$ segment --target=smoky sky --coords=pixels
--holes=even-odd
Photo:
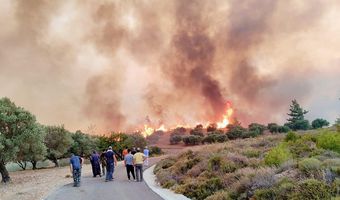
[[[340,114],[340,80],[337,74],[340,74],[340,24],[336,22],[340,17],[340,3],[335,0],[302,0],[275,1],[271,0],[167,0],[163,1],[149,0],[111,0],[89,1],[3,0],[0,9],[0,97],[7,96],[19,105],[26,108],[36,115],[40,122],[46,124],[63,124],[72,131],[78,129],[95,133],[107,132],[111,130],[129,131],[142,128],[145,123],[154,126],[164,125],[169,128],[179,124],[193,125],[221,120],[227,101],[231,101],[235,111],[235,117],[245,125],[251,122],[267,123],[272,122],[284,123],[291,99],[297,99],[305,109],[310,110],[307,118],[312,119],[319,117],[325,118],[333,122]]]

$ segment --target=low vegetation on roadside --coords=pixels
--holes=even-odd
[[[317,131],[300,133],[290,132],[288,134],[270,135],[253,138],[235,140],[231,140],[226,143],[194,147],[178,156],[165,159],[158,163],[154,170],[158,181],[162,187],[169,188],[177,193],[181,193],[190,198],[199,200],[204,199],[212,200],[235,199],[260,199],[264,200],[277,199],[330,199],[334,197],[340,197],[340,133],[327,129]]]

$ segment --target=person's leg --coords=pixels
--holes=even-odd
[[[102,166],[102,171],[103,175],[107,174],[104,172],[106,171],[106,167],[103,163]]]
[[[113,167],[113,163],[108,164],[109,166],[109,173],[108,171],[109,177],[109,181],[111,181],[113,177],[113,169],[114,171]]]
[[[139,176],[138,165],[135,166],[136,177],[137,183],[139,180]]]
[[[126,165],[126,169],[128,180],[130,180],[130,166],[128,165]]]
[[[77,182],[76,171],[74,168],[72,172],[74,173],[72,173],[74,182],[74,186],[77,186]]]
[[[131,172],[134,180],[136,180],[134,171],[135,171],[134,167],[135,166],[131,165]]]
[[[141,165],[140,168],[140,181],[143,181],[143,165]]]
[[[110,169],[109,168],[109,164],[107,164],[106,169],[106,181],[110,180],[109,179],[109,175],[110,177],[109,173]]]
[[[80,186],[81,173],[81,169],[78,169],[77,180],[78,186]]]
[[[95,166],[93,162],[91,162],[92,171],[93,175],[94,178],[95,176]]]

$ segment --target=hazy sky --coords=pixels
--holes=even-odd
[[[310,111],[307,116],[311,120],[317,117],[327,118],[332,123],[340,114],[340,1],[336,0],[205,0],[194,1],[184,0],[100,0],[62,0],[58,1],[36,0],[0,0],[0,97],[6,96],[35,114],[40,122],[46,124],[63,124],[70,130],[82,129],[86,131],[90,125],[98,132],[105,132],[109,130],[134,130],[141,127],[148,121],[155,126],[163,123],[167,126],[173,126],[177,124],[193,124],[221,120],[227,99],[232,102],[236,116],[243,124],[254,122],[266,123],[271,122],[284,123],[291,99],[297,99],[304,108]]]

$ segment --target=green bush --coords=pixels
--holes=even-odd
[[[290,131],[290,128],[289,127],[284,125],[285,126],[279,126],[278,128],[278,132],[281,133],[286,133]]]
[[[228,141],[228,139],[227,135],[222,134],[218,134],[217,136],[216,134],[216,141],[220,143],[222,143],[226,141]]]
[[[246,129],[241,126],[237,124],[233,125],[234,124],[229,124],[227,127],[227,131],[226,133],[228,138],[231,139],[244,138],[244,137],[247,133],[248,132],[247,129]]]
[[[328,126],[329,124],[329,122],[327,120],[319,118],[316,119],[312,121],[312,125],[313,129],[323,128],[321,127],[325,126]]]
[[[255,190],[255,192],[254,196],[256,200],[269,200],[276,199],[276,190],[275,192],[274,188],[268,188],[266,189],[261,189]]]
[[[291,131],[289,131],[286,136],[285,139],[286,142],[291,141],[295,141],[299,138],[297,134],[295,132]]]
[[[334,151],[338,153],[340,153],[340,134],[335,132],[325,131],[318,135],[317,140],[316,142],[318,147],[322,147],[321,148],[330,150]]]
[[[174,135],[170,136],[170,144],[173,145],[180,143],[182,140],[182,136],[180,135]]]
[[[206,143],[211,144],[216,142],[216,136],[218,136],[214,134],[211,134],[207,135],[207,136],[203,138],[202,142],[203,144]]]
[[[183,142],[187,145],[196,145],[200,144],[201,140],[202,142],[202,137],[197,135],[188,135],[190,136],[186,136],[182,138]]]
[[[279,146],[275,147],[269,151],[267,155],[265,157],[265,164],[271,166],[276,165],[274,166],[278,166],[284,162],[288,160],[292,157],[290,152],[285,145],[281,144]]]
[[[308,135],[304,135],[304,136],[300,138],[293,141],[290,141],[287,143],[289,148],[292,153],[294,158],[300,158],[307,157],[316,156],[322,153],[323,150],[317,148],[315,143],[313,141],[313,137],[311,137]]]
[[[220,170],[220,169],[222,165],[223,161],[221,157],[222,156],[216,155],[214,156],[213,156],[209,159],[208,164],[210,170],[212,171],[216,171]]]
[[[340,196],[340,178],[336,178],[331,185],[331,187],[332,195],[338,197]]]
[[[331,188],[323,182],[313,179],[307,179],[300,182],[294,187],[294,191],[290,198],[293,200],[302,200],[306,199],[311,200],[330,200],[331,198]]]
[[[244,151],[242,154],[247,157],[250,158],[258,158],[260,156],[261,152],[257,150],[246,150],[248,151]]]
[[[174,165],[176,162],[175,158],[169,157],[171,158],[167,158],[162,160],[158,162],[154,169],[154,172],[155,174],[162,169],[166,169]]]
[[[222,143],[228,140],[228,137],[226,135],[222,134],[211,134],[207,135],[207,136],[203,138],[202,142],[203,144],[206,143],[210,144],[215,143],[217,142]]]
[[[182,190],[184,195],[192,199],[202,200],[206,198],[211,195],[217,191],[222,189],[223,187],[222,181],[220,178],[216,177],[210,177],[210,178],[203,180],[196,181],[187,183],[183,185],[183,189]]]
[[[311,175],[321,170],[321,162],[318,160],[314,158],[305,158],[299,162],[298,167],[303,173],[307,175]]]
[[[252,131],[254,136],[255,136],[263,134],[263,133],[266,128],[267,127],[261,124],[255,123],[251,123],[248,127],[248,129],[251,133]]]
[[[160,147],[156,146],[151,146],[149,147],[150,153],[151,156],[160,155],[164,153]]]

